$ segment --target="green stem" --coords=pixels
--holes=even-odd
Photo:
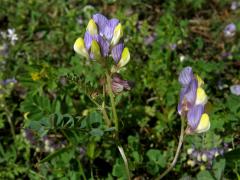
[[[111,122],[109,118],[105,109],[104,104],[103,105],[103,106],[101,110],[102,110],[103,115],[105,122],[109,128],[111,126]]]
[[[15,137],[15,133],[14,126],[11,119],[11,112],[8,112],[10,111],[6,108],[5,108],[7,119],[10,126],[11,133],[14,139]]]
[[[172,162],[168,168],[161,174],[156,178],[157,180],[161,179],[170,172],[175,165],[177,161],[178,157],[180,153],[181,147],[183,143],[184,135],[184,118],[181,118],[181,131],[179,140],[177,150],[174,158]]]
[[[123,149],[119,144],[118,148],[124,162],[124,164],[127,176],[128,180],[131,180],[129,168],[127,159]]]
[[[87,179],[84,172],[82,165],[82,164],[79,160],[80,170],[81,174],[84,180],[88,180]]]
[[[118,128],[119,130],[118,125],[118,116],[117,116],[115,104],[114,97],[112,90],[111,83],[111,78],[109,74],[107,73],[106,72],[107,84],[107,90],[109,94],[110,98],[111,106],[113,115],[113,119],[115,126],[117,134],[118,132]]]
[[[107,113],[105,109],[105,105],[104,102],[102,106],[99,104],[94,100],[87,94],[86,93],[87,96],[91,101],[92,102],[98,107],[98,110],[99,108],[102,112],[106,125],[109,127],[111,126],[111,122],[109,118],[108,117]]]

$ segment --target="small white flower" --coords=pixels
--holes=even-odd
[[[15,29],[8,29],[7,32],[7,36],[11,42],[12,45],[15,45],[15,43],[18,39],[18,37],[16,33],[15,34]]]
[[[231,5],[230,9],[234,11],[238,8],[239,8],[240,4],[240,3],[239,3],[235,1],[234,0],[231,4]]]

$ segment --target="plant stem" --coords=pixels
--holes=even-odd
[[[106,72],[107,84],[107,90],[109,94],[110,98],[111,106],[113,115],[113,119],[115,126],[117,134],[118,134],[118,116],[117,116],[115,104],[114,97],[112,90],[111,83],[111,78],[109,74],[107,73]]]
[[[111,126],[111,122],[109,118],[105,109],[105,107],[103,104],[102,110],[101,108],[105,122],[109,128]]]
[[[87,179],[84,172],[82,165],[82,164],[79,160],[80,171],[83,178],[85,180]]]
[[[10,126],[11,133],[13,137],[14,139],[15,137],[15,133],[14,126],[11,119],[11,112],[9,112],[9,111],[6,107],[5,110],[8,122]]]
[[[107,113],[105,109],[105,105],[104,102],[102,106],[99,104],[94,100],[86,93],[87,96],[91,101],[92,102],[97,106],[97,108],[101,110],[103,114],[104,119],[107,126],[110,127],[111,126],[111,122],[109,118],[108,117]]]
[[[175,165],[177,161],[177,159],[180,153],[181,147],[183,143],[184,135],[184,118],[181,118],[181,131],[179,140],[177,150],[174,158],[172,162],[168,168],[160,175],[156,178],[157,180],[161,179],[170,172]]]
[[[125,154],[123,148],[119,145],[118,144],[118,148],[124,162],[124,164],[127,175],[128,180],[131,180],[129,169],[128,162]]]
[[[111,105],[113,116],[113,120],[115,125],[116,131],[116,137],[115,137],[118,142],[118,130],[119,132],[118,123],[118,118],[115,105],[114,96],[113,92],[112,91],[111,81],[112,81],[110,76],[107,72],[106,74],[107,82],[107,92],[109,93]],[[131,179],[130,174],[128,163],[126,156],[123,149],[120,145],[118,145],[118,149],[124,162],[124,164],[128,180],[130,180]]]

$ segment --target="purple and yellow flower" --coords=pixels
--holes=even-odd
[[[120,68],[124,66],[129,62],[130,58],[130,54],[128,48],[124,47],[122,40],[123,32],[122,26],[118,19],[113,18],[109,20],[101,14],[95,14],[89,22],[87,26],[86,31],[84,38],[79,38],[75,41],[74,48],[75,52],[87,58],[96,60],[100,60],[104,58],[112,56],[117,67]]]
[[[230,148],[230,150],[232,149],[227,146],[226,148],[224,144],[224,147],[214,147],[210,149],[203,149],[189,148],[187,151],[187,155],[188,153],[189,158],[187,162],[188,165],[192,167],[196,165],[197,164],[201,167],[202,165],[206,165],[208,169],[211,169],[212,167],[213,161],[216,157],[221,156],[225,155],[223,154],[229,151]]]
[[[202,87],[204,83],[202,79],[197,75],[194,75],[191,67],[185,67],[181,72],[179,76],[179,81],[182,86],[182,88],[180,94],[180,98],[178,106],[178,113],[182,116],[187,118],[187,122],[188,126],[186,130],[186,134],[201,133],[207,131],[210,127],[210,123],[208,114],[204,113],[204,106],[207,102],[207,96],[203,88]]]

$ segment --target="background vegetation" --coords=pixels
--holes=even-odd
[[[240,97],[231,93],[229,87],[234,84],[240,84],[240,43],[239,39],[240,23],[240,8],[232,9],[230,0],[174,0],[170,1],[144,0],[121,1],[109,0],[104,1],[90,0],[43,0],[39,1],[33,0],[1,0],[0,13],[0,76],[1,80],[0,95],[0,179],[126,179],[126,174],[121,156],[116,147],[112,134],[113,128],[106,128],[99,107],[93,102],[100,102],[102,97],[97,94],[101,88],[99,78],[103,72],[99,65],[86,63],[85,59],[75,54],[73,50],[73,44],[77,37],[83,36],[88,21],[94,13],[100,12],[109,17],[114,17],[120,20],[124,28],[125,43],[129,48],[132,59],[122,74],[124,78],[135,82],[135,86],[131,91],[123,93],[117,96],[117,111],[120,121],[120,142],[128,159],[132,179],[154,179],[167,168],[174,156],[180,132],[180,118],[176,110],[179,98],[180,86],[178,82],[178,74],[184,66],[192,66],[193,70],[204,79],[206,92],[209,97],[207,109],[211,122],[211,129],[202,135],[186,136],[181,154],[175,167],[165,178],[170,179],[240,179],[240,163],[239,159],[240,133]],[[194,167],[189,166],[187,150],[193,147],[201,151],[206,151],[212,148],[223,148],[224,144],[232,151],[219,156],[211,161],[212,165],[208,166],[208,162],[199,161]],[[235,37],[228,38],[224,36],[224,27],[233,22],[237,27]],[[9,29],[15,29],[16,37],[10,36]]]

